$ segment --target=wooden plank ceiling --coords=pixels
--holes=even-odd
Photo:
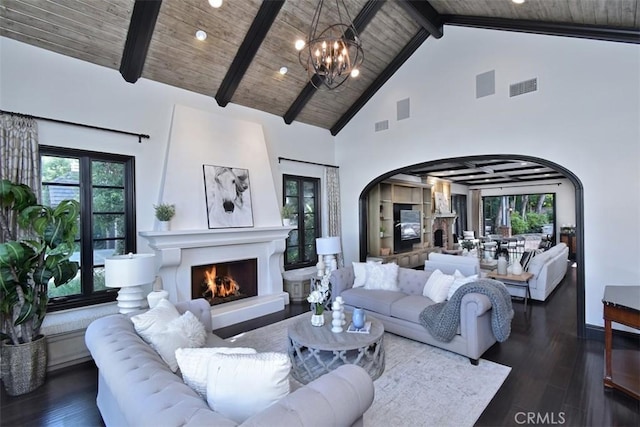
[[[509,0],[439,0],[421,1],[399,0],[345,0],[349,12],[359,30],[365,53],[361,74],[340,91],[317,91],[308,82],[308,75],[299,63],[294,41],[305,37],[318,0],[225,0],[221,8],[213,9],[206,0],[162,0],[156,20],[152,10],[146,19],[152,22],[132,23],[135,0],[3,0],[0,4],[0,35],[116,70],[126,69],[127,81],[135,81],[137,76],[214,97],[221,107],[230,102],[281,116],[288,123],[298,121],[330,130],[333,135],[337,134],[359,110],[428,37],[446,37],[446,25],[455,25],[588,38],[640,44],[640,0],[528,0],[520,6]],[[124,52],[131,23],[131,42],[139,50]],[[194,37],[197,30],[205,30],[209,36],[203,42]],[[277,71],[284,65],[290,71],[284,76]]]

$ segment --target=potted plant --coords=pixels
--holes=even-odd
[[[39,332],[46,314],[48,299],[48,286],[51,279],[56,287],[65,284],[72,280],[78,272],[78,263],[69,259],[74,252],[80,206],[76,200],[64,200],[55,207],[39,205],[34,193],[27,185],[14,183],[3,179],[0,183],[0,228],[4,239],[0,246],[0,329],[2,369],[2,378],[8,394],[17,395],[29,392],[43,384],[46,372],[47,350],[45,337]],[[16,232],[10,225],[9,215],[15,215],[18,227]]]
[[[383,238],[384,236],[384,234],[386,230],[384,226],[380,226],[379,230],[380,232],[380,238]]]
[[[286,204],[281,208],[282,221],[284,226],[289,226],[292,219],[295,213],[294,207],[292,205]]]
[[[174,217],[175,213],[175,204],[170,204],[160,203],[162,204],[154,205],[155,215],[159,222],[160,227],[160,231],[165,231],[169,230],[169,224],[170,220]]]

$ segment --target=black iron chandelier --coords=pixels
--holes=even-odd
[[[335,0],[335,12],[333,16],[337,15],[338,23],[329,25],[319,31],[319,26],[332,21],[327,17],[331,11],[328,6],[323,12],[324,0],[320,0],[315,10],[306,42],[300,40],[296,43],[296,47],[299,51],[299,60],[302,66],[307,70],[310,82],[318,89],[334,90],[340,87],[351,77],[357,77],[360,72],[359,68],[363,62],[364,54],[360,40],[343,0]]]

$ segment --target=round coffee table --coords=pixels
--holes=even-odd
[[[350,322],[352,316],[347,312],[347,324],[341,333],[331,333],[331,313],[325,313],[325,325],[321,327],[312,326],[310,322],[310,313],[288,327],[289,346],[288,351],[292,364],[292,376],[302,384],[306,384],[326,373],[344,364],[355,364],[364,368],[374,381],[384,372],[385,358],[383,341],[384,329],[382,323],[368,315],[367,320],[371,322],[370,333],[350,333],[345,331]]]

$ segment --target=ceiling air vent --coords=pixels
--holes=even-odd
[[[537,77],[532,79],[516,83],[510,85],[510,97],[518,96],[527,93],[537,91]]]
[[[376,122],[375,125],[375,132],[378,132],[383,131],[389,129],[389,121],[387,120],[383,120],[385,121]]]

